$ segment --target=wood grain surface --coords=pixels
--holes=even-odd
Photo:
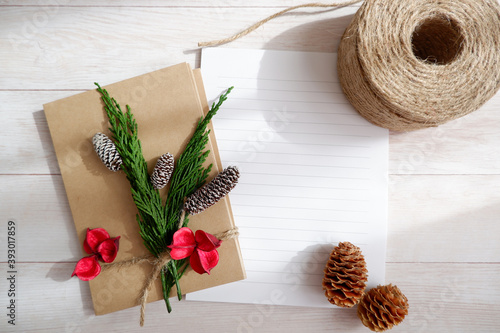
[[[304,2],[297,0],[214,1],[202,0],[184,1],[78,0],[0,1],[0,185],[0,245],[0,303],[1,307],[0,332],[83,332],[94,331],[161,332],[174,330],[182,332],[369,332],[360,322],[354,310],[275,306],[252,304],[231,304],[182,301],[173,303],[174,312],[168,315],[162,302],[148,305],[146,324],[141,330],[138,323],[139,309],[133,308],[97,318],[93,313],[88,283],[69,277],[81,253],[43,110],[42,104],[93,88],[94,80],[104,85],[182,62],[198,67],[201,53],[197,42],[226,37],[275,12]],[[439,127],[408,133],[390,133],[389,215],[386,282],[397,284],[409,299],[410,311],[407,319],[393,332],[500,332],[500,103],[500,102],[499,93],[477,112]],[[336,51],[342,34],[358,5],[336,10],[301,9],[270,22],[249,35],[224,47],[331,52]],[[7,222],[12,219],[17,223],[17,265],[16,326],[7,324]]]

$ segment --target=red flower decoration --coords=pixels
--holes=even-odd
[[[98,261],[99,260],[109,263],[113,262],[116,258],[119,247],[119,242],[120,236],[113,238],[111,238],[106,230],[102,228],[98,228],[92,229],[88,228],[85,240],[83,246],[85,251],[90,255],[79,260],[72,275],[73,277],[75,275],[82,280],[86,281],[94,279],[101,271],[101,267]]]
[[[97,276],[101,271],[101,267],[99,263],[96,255],[90,255],[92,256],[85,257],[79,260],[72,275],[73,276],[75,275],[83,281],[87,281],[91,280]]]
[[[175,260],[183,259],[190,256],[190,264],[194,271],[200,274],[206,273],[210,275],[210,270],[218,264],[219,256],[217,249],[220,245],[222,241],[218,239],[214,236],[201,230],[197,230],[195,235],[192,230],[186,227],[183,227],[174,233],[172,245],[168,246],[171,250],[169,255]]]

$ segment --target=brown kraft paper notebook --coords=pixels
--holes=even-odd
[[[92,139],[95,133],[102,132],[110,136],[108,120],[99,94],[95,89],[87,92],[46,104],[44,108],[80,244],[83,245],[87,228],[105,228],[112,237],[121,236],[117,262],[149,254],[142,241],[136,219],[137,210],[132,198],[128,181],[122,171],[114,172],[108,170],[93,150]],[[130,106],[138,124],[138,131],[150,175],[158,157],[169,151],[177,159],[194,132],[195,126],[208,107],[199,70],[192,70],[188,64],[184,63],[126,80],[104,87],[117,101],[124,111],[126,103]],[[152,267],[148,262],[129,267],[103,271],[99,276],[89,282],[96,315],[106,314],[138,305],[139,294]],[[238,241],[234,239],[224,242],[219,249],[220,261],[210,274],[199,275],[189,268],[180,281],[183,294],[244,279],[245,274]],[[189,227],[194,230],[200,229],[216,234],[235,227],[228,197],[203,212],[190,218]],[[206,148],[211,151],[207,159],[207,164],[213,164],[209,180],[222,170],[213,130]],[[149,294],[148,303],[162,299],[161,282],[159,278]],[[162,198],[166,198],[166,188],[160,191]],[[82,245],[82,256],[87,256]],[[174,286],[171,296],[176,292]]]

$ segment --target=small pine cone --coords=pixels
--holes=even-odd
[[[106,166],[110,170],[115,172],[120,170],[122,163],[122,159],[117,150],[112,140],[108,138],[105,134],[101,133],[96,133],[92,140],[94,149],[102,161]]]
[[[380,332],[390,329],[395,325],[397,325],[402,322],[404,318],[408,313],[409,304],[407,299],[397,286],[390,285],[379,286],[368,291],[362,299],[358,306],[358,315],[364,325],[373,331]]]
[[[165,187],[170,179],[174,168],[174,158],[172,154],[166,153],[159,157],[156,164],[151,177],[151,182],[155,189],[161,189]]]
[[[199,189],[189,197],[186,199],[185,208],[189,214],[194,215],[202,212],[216,203],[231,191],[236,185],[240,174],[236,166],[229,166],[221,172],[209,183]]]
[[[367,272],[365,259],[361,252],[360,248],[348,242],[341,242],[338,246],[334,248],[330,255],[329,259],[324,270],[325,274],[322,285],[325,291],[325,295],[331,303],[341,307],[352,307],[359,302],[364,293],[367,279]]]

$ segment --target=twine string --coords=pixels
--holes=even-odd
[[[227,38],[205,42],[199,42],[198,45],[200,47],[206,47],[217,46],[231,42],[240,38],[250,33],[269,21],[270,21],[288,12],[292,11],[296,9],[309,7],[322,8],[339,8],[348,6],[362,1],[364,0],[350,0],[350,1],[335,3],[326,4],[318,3],[308,3],[290,7],[283,10],[274,14],[269,16],[263,20],[259,21],[248,28],[234,35]]]
[[[183,208],[180,215],[178,227],[177,229],[179,229],[183,227],[186,213],[186,210],[184,209],[184,205],[183,203]],[[184,204],[186,200],[187,199],[184,199]]]
[[[231,240],[229,239],[237,238],[239,234],[238,228],[236,227],[215,235],[215,237],[222,241]]]
[[[172,259],[170,256],[169,251],[165,251],[159,256],[153,265],[153,269],[150,275],[146,281],[144,286],[140,293],[139,302],[141,304],[140,313],[140,324],[141,328],[144,324],[145,318],[145,310],[149,291],[155,281],[158,277],[163,267],[169,263]]]
[[[118,262],[109,263],[104,265],[102,265],[101,270],[103,271],[108,270],[112,268],[117,269],[121,269],[121,268],[133,266],[140,263],[147,262],[154,265],[156,257],[150,254],[142,256],[131,258],[131,259]]]

